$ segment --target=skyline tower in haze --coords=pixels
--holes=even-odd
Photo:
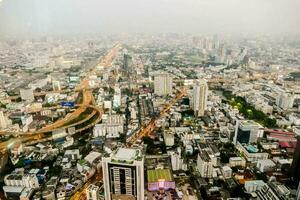
[[[207,108],[207,103],[208,87],[207,82],[204,80],[200,80],[196,82],[196,83],[193,87],[191,103],[191,108],[194,110],[195,116],[199,117],[204,115],[204,113]]]

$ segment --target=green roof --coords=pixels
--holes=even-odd
[[[156,182],[160,179],[164,179],[166,181],[173,181],[173,177],[170,170],[168,169],[158,169],[154,170],[147,170],[148,183],[149,182]]]

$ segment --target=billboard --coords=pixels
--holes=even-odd
[[[61,106],[66,107],[72,107],[72,109],[75,105],[75,103],[73,102],[61,102]]]

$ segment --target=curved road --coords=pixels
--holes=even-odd
[[[95,67],[89,71],[86,76],[83,80],[80,85],[75,88],[75,91],[82,90],[83,92],[83,101],[77,109],[73,112],[66,116],[66,117],[33,133],[29,133],[29,135],[21,135],[17,138],[11,139],[7,141],[0,143],[0,151],[6,151],[12,145],[17,142],[21,142],[27,144],[32,144],[45,141],[51,140],[54,138],[50,137],[45,138],[44,133],[53,131],[53,130],[64,127],[69,127],[80,124],[76,122],[73,124],[64,126],[71,121],[77,118],[88,108],[93,108],[93,117],[96,113],[100,113],[99,114],[96,120],[92,123],[76,131],[77,133],[92,127],[96,124],[100,122],[103,112],[103,110],[93,105],[95,101],[92,92],[89,87],[89,76],[95,72],[96,68]],[[99,65],[106,67],[110,67],[112,63],[120,48],[121,48],[121,44],[119,43],[112,48],[100,62]],[[88,121],[88,119],[83,121],[82,122]],[[89,115],[88,117],[93,118]]]

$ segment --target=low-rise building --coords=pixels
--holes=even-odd
[[[276,165],[273,161],[269,159],[264,159],[266,160],[258,160],[257,163],[256,167],[257,167],[260,172],[266,172],[274,170],[274,169]]]

